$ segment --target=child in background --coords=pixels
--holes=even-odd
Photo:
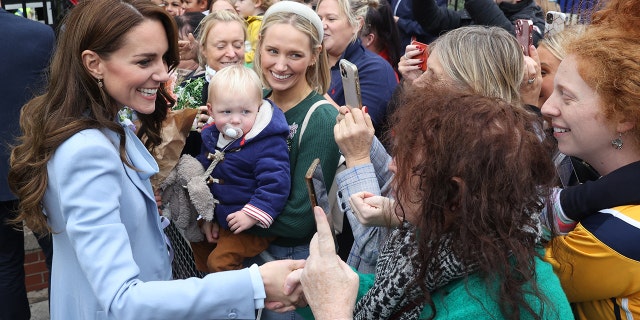
[[[183,12],[183,13],[190,12],[199,12],[207,14],[209,12],[205,12],[208,10],[209,6],[209,1],[207,0],[182,0]]]
[[[210,272],[241,269],[244,258],[256,256],[267,248],[274,237],[261,237],[242,232],[256,226],[267,229],[283,209],[290,192],[290,174],[289,155],[286,139],[289,133],[289,126],[282,111],[270,101],[262,99],[262,88],[261,81],[253,70],[240,65],[234,65],[219,70],[211,79],[207,104],[210,115],[216,120],[202,130],[203,145],[201,154],[197,158],[206,170],[215,159],[220,159],[211,172],[210,189],[215,199],[219,202],[215,206],[214,215],[220,227],[216,248],[208,255],[207,266]],[[203,221],[201,229],[210,243],[217,241],[213,229],[213,221]]]
[[[252,65],[258,40],[258,36],[262,21],[262,16],[267,9],[276,1],[272,0],[236,0],[235,5],[235,9],[240,16],[247,21],[247,27],[248,37],[245,43],[245,65],[251,67]]]
[[[179,16],[183,14],[184,13],[183,4],[183,0],[163,0],[162,2],[165,9],[169,14],[175,17],[175,16]]]

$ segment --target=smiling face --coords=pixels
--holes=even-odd
[[[125,36],[123,46],[107,57],[97,58],[97,78],[103,79],[105,91],[121,106],[127,106],[140,113],[149,114],[155,110],[156,93],[161,83],[169,79],[167,63],[162,59],[168,48],[168,40],[163,26],[159,21],[146,19],[139,25],[131,29]]]
[[[169,0],[165,2],[164,1],[164,6],[167,12],[173,16],[178,16],[183,14],[184,11],[181,0]]]
[[[264,33],[264,36],[261,42],[260,53],[260,60],[261,71],[264,77],[273,91],[281,93],[286,92],[297,92],[301,91],[309,86],[306,79],[306,73],[309,66],[316,62],[316,58],[311,49],[311,42],[308,36],[291,25],[282,23],[272,24]]]
[[[209,31],[204,42],[202,50],[202,54],[205,59],[208,66],[214,70],[217,71],[227,66],[238,64],[244,62],[245,36],[243,28],[239,22],[233,21],[222,22],[218,21]]]
[[[350,24],[346,15],[341,9],[337,0],[325,0],[320,2],[317,12],[321,19],[324,29],[324,35],[323,44],[330,56],[336,57],[340,57],[352,40],[357,31],[357,26],[353,26]]]
[[[603,162],[602,157],[612,151],[611,140],[617,136],[615,125],[606,119],[602,109],[602,102],[599,96],[581,77],[578,71],[578,63],[574,56],[568,56],[561,62],[556,75],[552,94],[543,105],[541,110],[544,115],[550,118],[554,132],[554,136],[557,140],[559,150],[567,155],[576,156],[593,165]]]
[[[544,45],[540,45],[538,49],[539,58],[540,58],[541,73],[543,79],[539,99],[538,106],[542,106],[549,97],[553,91],[553,87],[554,79],[561,61],[561,60],[554,56],[549,49],[547,49]]]

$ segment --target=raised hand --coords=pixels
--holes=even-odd
[[[305,297],[314,314],[315,319],[321,320],[352,319],[358,289],[359,279],[356,273],[336,254],[334,240],[324,211],[319,207],[314,207],[314,213],[318,231],[311,240],[310,247],[310,254],[301,275],[301,282]]]
[[[334,128],[334,135],[336,142],[345,158],[347,167],[352,167],[361,164],[370,163],[370,151],[375,131],[370,117],[366,112],[366,106],[361,110],[357,108],[350,109],[349,107],[344,106],[340,108],[340,115],[338,121]]]
[[[420,69],[420,64],[424,62],[420,58],[423,52],[418,46],[410,44],[406,46],[405,53],[401,58],[398,64],[398,70],[402,76],[402,78],[410,83],[419,78],[424,72]]]
[[[524,104],[532,105],[541,108],[538,104],[542,82],[541,68],[539,56],[535,47],[532,44],[529,49],[530,53],[530,56],[524,56],[525,64],[525,69],[520,89],[521,99]]]
[[[178,41],[180,60],[193,60],[197,59],[199,49],[199,45],[197,41],[194,37],[192,33],[188,33],[188,40],[182,40]]]

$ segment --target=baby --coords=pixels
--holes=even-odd
[[[214,122],[205,127],[201,133],[203,142],[201,154],[196,158],[203,164],[205,170],[210,167],[213,161],[217,161],[211,172],[209,181],[212,194],[218,202],[215,206],[214,215],[220,228],[217,244],[207,257],[207,267],[209,272],[240,269],[245,258],[253,257],[265,250],[274,238],[257,236],[242,232],[256,226],[267,229],[283,209],[289,194],[291,185],[289,156],[286,139],[289,133],[289,126],[282,111],[271,102],[262,98],[262,86],[257,74],[252,70],[239,64],[221,69],[212,78],[209,85],[207,107]],[[213,221],[202,221],[201,229],[210,243],[215,242],[213,231]]]

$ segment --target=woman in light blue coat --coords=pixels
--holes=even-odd
[[[12,151],[9,180],[12,190],[20,199],[20,219],[35,231],[52,231],[54,248],[50,298],[52,319],[255,319],[255,312],[266,305],[272,309],[289,310],[299,297],[298,293],[288,296],[282,294],[284,277],[292,270],[302,267],[302,262],[281,261],[236,271],[212,274],[202,278],[171,281],[170,252],[149,179],[159,168],[148,150],[161,143],[159,133],[168,107],[174,102],[165,91],[164,84],[168,79],[168,71],[178,64],[177,34],[174,21],[163,9],[147,1],[87,0],[79,3],[68,16],[51,67],[50,82],[46,92],[25,104],[20,121],[23,135]],[[137,114],[139,120],[138,137],[132,123],[126,114]]]

